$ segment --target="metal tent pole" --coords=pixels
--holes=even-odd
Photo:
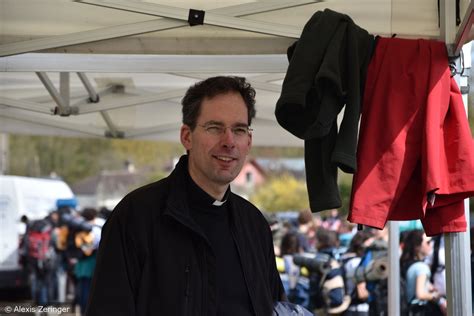
[[[389,245],[388,249],[389,263],[388,290],[388,315],[395,316],[400,315],[400,276],[399,253],[399,223],[396,221],[389,221]]]
[[[8,168],[8,164],[9,140],[9,135],[5,133],[0,133],[0,175],[8,174],[7,173]]]
[[[469,229],[464,233],[453,233],[445,234],[446,273],[446,287],[448,307],[447,313],[451,316],[466,315],[472,315],[471,279],[470,260],[470,234]],[[454,53],[455,39],[456,32],[455,13],[455,0],[440,0],[440,37],[448,46],[448,51],[451,55]],[[465,211],[467,223],[469,223],[469,201],[465,200]],[[466,77],[455,76],[459,86],[465,85]],[[464,53],[468,56],[467,61],[470,64],[470,44],[463,48]],[[467,106],[467,98],[464,94],[463,98],[465,106]],[[460,63],[458,58],[456,67],[457,66],[459,70]]]
[[[470,220],[469,201],[467,198],[464,203],[466,220],[468,224],[468,230],[464,233],[455,233],[445,234],[446,268],[446,286],[448,306],[448,315],[456,316],[459,315],[472,315],[471,270],[470,264],[471,264],[470,258],[471,254],[470,247],[470,233],[469,226]],[[463,50],[464,59],[463,57],[464,65],[461,65],[459,58],[456,64],[458,70],[464,68],[464,72],[468,74],[471,67],[471,43],[464,45]],[[467,96],[468,91],[463,91],[462,87],[467,87],[468,76],[460,76],[458,73],[456,80],[462,91],[464,104],[467,112],[468,99]]]

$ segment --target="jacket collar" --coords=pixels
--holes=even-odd
[[[169,215],[188,227],[197,232],[201,231],[197,224],[195,223],[190,214],[189,195],[187,188],[189,179],[190,176],[188,170],[188,156],[183,154],[180,158],[174,169],[168,178],[170,182],[169,188],[169,193],[164,214]],[[234,200],[232,192],[231,193],[230,189],[226,192],[225,199],[227,202],[232,219],[231,220],[235,218],[234,205]]]

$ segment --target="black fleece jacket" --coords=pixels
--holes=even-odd
[[[190,216],[193,206],[189,204],[186,190],[187,164],[187,156],[183,156],[169,177],[131,192],[118,204],[103,229],[101,241],[98,252],[97,264],[93,279],[87,312],[88,316],[123,315],[216,315],[216,266],[216,258],[208,242],[201,229]],[[253,309],[257,315],[267,316],[272,314],[273,303],[285,298],[282,284],[277,271],[270,228],[260,211],[247,201],[231,192],[227,201],[231,224],[231,230],[240,258],[243,274]]]
[[[349,16],[328,9],[315,13],[305,26],[301,36],[293,50],[289,50],[290,63],[283,83],[281,95],[276,106],[275,115],[280,125],[296,136],[305,140],[305,157],[307,184],[312,212],[341,207],[341,202],[337,185],[337,167],[348,173],[354,173],[356,169],[356,154],[359,119],[366,72],[371,56],[374,44],[374,36],[356,25]],[[345,110],[343,119],[338,132],[337,125],[337,115],[345,105]]]

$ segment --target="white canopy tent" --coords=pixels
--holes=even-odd
[[[350,15],[358,25],[377,35],[416,38],[440,39],[448,43],[451,55],[456,55],[464,43],[472,38],[473,4],[466,0],[460,1],[456,12],[456,0],[440,0],[439,8],[436,0],[335,0],[331,1],[277,0],[223,0],[150,0],[146,2],[118,0],[87,0],[81,1],[51,0],[1,0],[0,6],[0,132],[45,135],[140,138],[177,141],[180,124],[180,110],[179,101],[187,87],[200,78],[218,74],[236,74],[248,77],[257,89],[257,115],[254,125],[254,144],[273,146],[302,146],[302,142],[279,127],[274,118],[273,112],[287,65],[285,54],[287,48],[301,32],[303,26],[315,11],[329,8]],[[471,313],[470,289],[464,281],[470,278],[468,257],[469,233],[447,235],[448,257],[448,290],[450,315],[467,315]],[[390,315],[397,315],[397,239],[392,225],[391,278]],[[190,27],[188,23],[189,9],[204,10],[204,25]],[[456,26],[456,15],[462,24]]]
[[[314,12],[327,8],[349,14],[357,24],[374,34],[385,36],[436,38],[440,35],[437,4],[434,0],[404,1],[398,0],[318,1],[299,0],[245,1],[240,0],[224,1],[157,1],[144,2],[115,0],[100,1],[94,0],[77,1],[51,0],[31,1],[1,0],[0,5],[0,21],[1,25],[0,50],[0,131],[6,132],[53,135],[140,138],[177,141],[180,117],[179,101],[186,87],[201,78],[219,74],[235,74],[249,77],[257,90],[257,115],[254,125],[254,144],[273,146],[302,146],[302,141],[289,134],[277,125],[273,113],[287,65],[285,54],[287,48],[299,35],[303,26]],[[204,11],[204,25],[190,27],[188,21],[190,8]],[[469,10],[469,2],[460,2],[460,16]],[[55,108],[58,115],[51,115]],[[100,101],[91,104],[90,99]]]

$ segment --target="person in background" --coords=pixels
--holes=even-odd
[[[316,233],[316,240],[317,240],[316,244],[317,252],[320,253],[324,253],[329,255],[335,259],[339,261],[339,254],[337,253],[337,249],[339,245],[339,241],[337,233],[334,231],[324,229],[320,228]]]
[[[328,230],[334,231],[338,232],[342,221],[341,220],[338,209],[332,209],[330,210],[330,214],[327,218],[326,217],[322,223],[322,227]]]
[[[299,240],[299,244],[301,248],[302,248],[304,252],[314,252],[315,250],[316,236],[316,232],[312,214],[309,210],[304,210],[299,213],[298,217],[298,221],[297,236]]]
[[[293,259],[293,255],[302,253],[303,251],[299,243],[299,239],[296,233],[290,231],[284,235],[281,241],[280,252],[281,250],[281,257],[283,261],[284,271],[283,275],[281,277],[286,294],[290,302],[304,306],[308,306],[308,298],[309,300],[308,291],[309,289],[299,282],[300,280],[300,267],[294,264]]]
[[[341,224],[338,231],[340,246],[343,247],[348,248],[352,239],[357,231],[356,226],[356,225],[344,220],[345,221],[341,221]]]
[[[432,316],[443,315],[440,307],[437,303],[446,304],[439,301],[440,295],[429,281],[431,274],[430,267],[423,260],[431,253],[432,249],[431,238],[427,237],[422,230],[414,230],[406,234],[403,251],[400,260],[400,270],[402,275],[406,280],[406,296],[410,311],[413,316]]]
[[[261,212],[249,202],[233,193],[230,186],[241,170],[252,145],[252,130],[250,126],[255,113],[255,91],[244,78],[218,76],[201,81],[189,88],[182,100],[183,125],[180,130],[180,140],[187,153],[181,157],[172,173],[166,178],[133,191],[118,204],[104,226],[92,286],[87,316],[104,315],[270,315],[277,301],[286,300],[283,287],[277,270],[270,228]]]
[[[74,267],[74,274],[76,278],[77,286],[77,301],[80,307],[82,315],[85,315],[93,273],[96,265],[96,250],[99,244],[101,236],[101,227],[95,223],[97,212],[94,208],[87,208],[82,211],[82,216],[88,223],[92,225],[92,231],[86,232],[88,231],[78,232],[75,237],[75,241],[76,247],[80,249],[82,253]]]
[[[440,296],[444,299],[446,298],[446,279],[445,258],[445,254],[444,235],[439,235],[432,238],[433,251],[430,254],[425,261],[430,267],[431,271],[431,276],[430,281],[436,289]]]
[[[48,218],[31,221],[25,234],[24,243],[25,265],[30,277],[31,291],[31,295],[36,304],[44,306],[50,304],[53,300],[53,275],[55,271],[55,263],[56,261],[54,248],[52,242],[52,226]]]
[[[364,231],[358,231],[353,237],[349,245],[347,253],[343,256],[342,261],[345,274],[346,286],[346,293],[351,296],[351,302],[348,308],[343,315],[346,316],[369,316],[369,305],[367,301],[369,296],[369,293],[366,288],[366,282],[364,281],[357,280],[355,274],[367,246],[367,241],[372,236]]]
[[[376,260],[388,257],[387,250],[388,252],[388,229],[386,226],[383,230],[376,229],[372,229],[370,233],[372,236],[366,242],[367,246],[360,263],[360,267],[365,269],[371,265]],[[379,278],[381,279],[371,280],[366,282],[366,287],[369,294],[368,302],[369,304],[369,315],[372,316],[388,315],[388,283],[387,278]]]

